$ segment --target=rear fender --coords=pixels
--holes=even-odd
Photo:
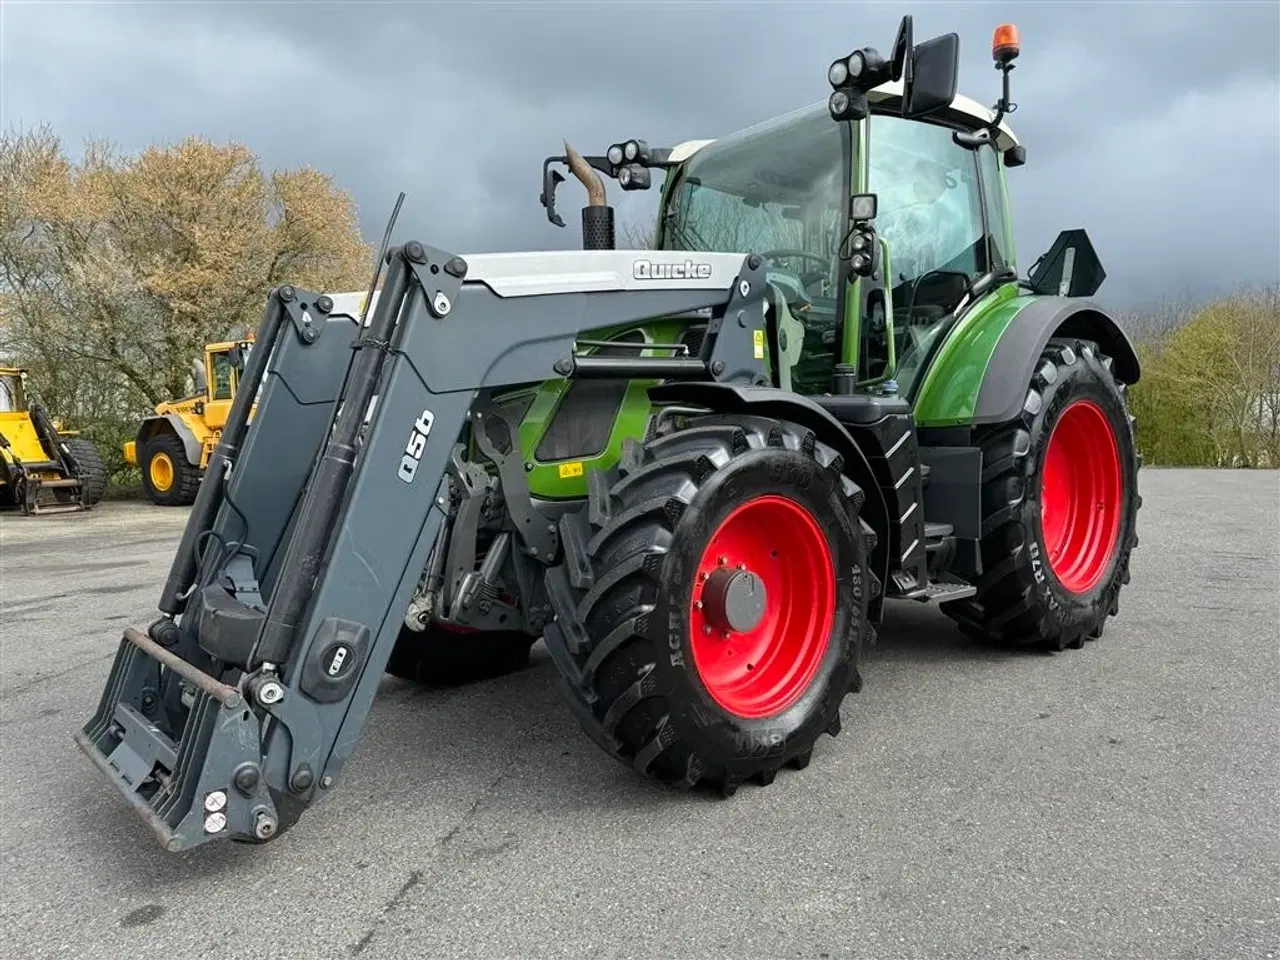
[[[1095,303],[1087,299],[1019,294],[1010,285],[993,292],[966,312],[948,333],[911,398],[918,428],[978,425],[1008,422],[1021,408],[1028,385],[1043,347],[1055,336],[1080,337],[1094,340],[1113,360],[1113,372],[1125,384],[1137,383],[1140,373],[1138,357],[1131,341],[1113,318]]]
[[[1052,296],[1034,298],[1018,312],[997,343],[978,391],[974,408],[974,424],[1004,423],[1017,416],[1025,400],[1026,392],[1043,349],[1053,337],[1076,337],[1092,340],[1113,360],[1113,373],[1124,384],[1135,384],[1140,376],[1140,365],[1135,348],[1126,333],[1104,309],[1090,300]]]
[[[139,453],[146,442],[163,432],[172,432],[182,441],[188,461],[193,465],[200,465],[202,458],[202,444],[188,424],[180,416],[170,413],[145,418],[140,426],[137,437],[137,449]]]
[[[680,403],[701,406],[727,414],[754,415],[784,419],[811,429],[819,440],[835,449],[844,458],[844,471],[862,490],[866,498],[862,514],[877,535],[878,542],[869,559],[869,567],[883,585],[888,580],[889,514],[886,501],[866,456],[846,429],[827,411],[806,396],[782,391],[776,388],[711,382],[670,382],[650,389],[649,396],[654,403]],[[872,599],[872,610],[878,610],[879,597]]]

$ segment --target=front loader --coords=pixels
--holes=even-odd
[[[28,400],[26,370],[0,366],[0,508],[18,508],[27,516],[89,510],[101,500],[107,489],[108,477],[99,452],[94,444],[50,417],[42,404]]]
[[[588,187],[581,251],[460,256],[413,240],[386,251],[383,288],[358,310],[321,291],[274,289],[149,629],[126,629],[97,709],[75,740],[171,851],[223,838],[260,843],[279,836],[338,783],[386,672],[416,681],[515,670],[542,638],[570,709],[591,741],[641,774],[684,789],[706,785],[725,795],[809,764],[819,737],[840,733],[845,695],[861,688],[861,665],[888,600],[933,602],[981,641],[1051,651],[1082,648],[1117,612],[1135,538],[1137,459],[1124,390],[1140,373],[1131,343],[1091,296],[1104,274],[1083,231],[1066,231],[1023,281],[1016,271],[1004,176],[1026,153],[1003,122],[1017,31],[999,28],[993,50],[1005,90],[994,111],[956,95],[958,41],[954,33],[915,45],[908,16],[888,58],[867,47],[830,64],[831,99],[723,139],[657,149],[632,139],[589,158],[570,148],[544,166],[543,206],[554,223],[558,160]],[[664,173],[656,250],[616,250],[602,176],[642,189],[655,169]]]

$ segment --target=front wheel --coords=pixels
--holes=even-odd
[[[747,779],[767,785],[783,765],[804,768],[820,735],[840,733],[840,707],[848,691],[859,688],[859,659],[869,639],[868,602],[876,586],[867,559],[876,537],[858,515],[864,495],[842,471],[842,459],[801,426],[761,417],[702,416],[684,428],[641,444],[630,441],[618,468],[592,476],[588,506],[562,519],[563,563],[547,573],[547,585],[556,618],[544,633],[547,647],[562,676],[568,701],[584,731],[611,756],[653,779],[687,788],[706,782],[728,795]]]
[[[70,455],[76,466],[77,475],[85,489],[87,502],[91,507],[101,501],[108,487],[108,476],[99,451],[91,441],[81,437],[72,437],[65,440]]]
[[[191,463],[187,458],[185,445],[178,436],[170,432],[162,432],[152,437],[142,444],[139,462],[144,492],[154,503],[164,506],[186,506],[194,502],[200,481],[200,469],[198,464]]]
[[[990,429],[980,439],[984,461],[982,558],[984,570],[974,597],[941,605],[969,636],[1008,645],[1056,650],[1082,647],[1086,640],[1100,638],[1108,617],[1118,613],[1121,588],[1130,581],[1130,554],[1137,544],[1136,517],[1142,501],[1136,489],[1140,460],[1122,386],[1112,373],[1112,362],[1092,341],[1055,339],[1044,348],[1019,418]]]

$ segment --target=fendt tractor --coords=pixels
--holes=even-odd
[[[45,406],[28,398],[27,371],[21,368],[0,366],[0,510],[18,508],[26,516],[91,510],[104,496],[108,485],[108,477],[98,449],[93,443],[49,416]]]
[[[151,415],[140,423],[135,439],[124,444],[122,450],[125,461],[140,468],[143,489],[148,498],[158,505],[179,506],[191,504],[219,439],[238,386],[238,380],[252,346],[252,339],[205,344],[203,359],[192,362],[191,378],[194,391],[190,396],[158,404]]]
[[[561,162],[589,188],[582,219],[584,250],[462,256],[415,241],[390,246],[396,203],[364,306],[341,307],[325,292],[275,288],[148,630],[126,628],[97,710],[75,739],[171,851],[222,838],[257,844],[278,837],[339,782],[386,673],[430,684],[517,670],[541,637],[577,723],[606,754],[661,783],[724,793],[807,766],[820,735],[836,735],[887,600],[934,602],[966,632],[990,642],[1055,651],[1083,647],[1116,612],[1135,544],[1137,452],[1124,389],[1140,375],[1131,341],[1091,297],[1104,275],[1084,231],[1067,231],[1020,280],[1004,176],[1026,153],[1004,122],[1018,33],[1001,26],[993,44],[1004,92],[993,110],[956,95],[959,38],[951,33],[916,45],[905,17],[889,57],[865,47],[829,65],[830,100],[720,139],[660,149],[634,139],[587,158],[570,147],[544,164],[542,202],[553,222]],[[640,190],[657,169],[663,175],[655,248],[617,251],[604,180]]]

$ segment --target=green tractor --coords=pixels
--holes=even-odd
[[[284,286],[271,293],[247,366],[148,630],[127,628],[97,710],[75,739],[171,851],[222,838],[261,843],[279,835],[338,782],[385,672],[427,683],[468,681],[518,669],[543,638],[571,711],[601,750],[645,775],[685,789],[705,784],[725,794],[808,764],[821,734],[835,735],[887,600],[934,602],[968,634],[997,644],[1057,651],[1083,647],[1117,612],[1136,539],[1138,457],[1124,390],[1140,376],[1133,345],[1091,296],[1105,276],[1084,231],[1065,231],[1023,281],[1017,271],[1004,171],[1025,162],[1025,150],[1005,124],[1017,31],[1001,26],[993,50],[1004,91],[994,111],[957,95],[958,39],[954,33],[915,45],[908,16],[888,57],[866,47],[830,64],[830,100],[724,138],[659,149],[631,139],[589,158],[570,148],[544,163],[542,201],[553,223],[560,162],[588,187],[581,251],[460,256],[413,241],[383,250],[367,302]],[[603,180],[644,190],[656,169],[663,176],[655,250],[617,250]]]

